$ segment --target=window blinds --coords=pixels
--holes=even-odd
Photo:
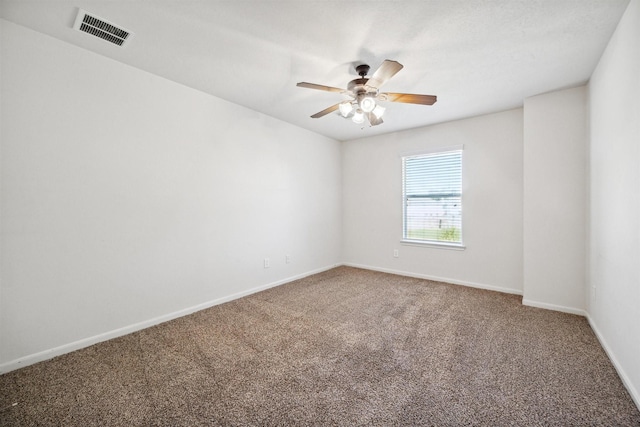
[[[404,204],[403,208],[404,216],[403,239],[407,240],[431,242],[442,242],[458,244],[462,244],[462,149],[443,152],[403,157],[403,196]]]

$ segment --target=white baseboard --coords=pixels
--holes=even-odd
[[[640,392],[634,386],[615,356],[613,352],[600,332],[597,326],[589,314],[587,312],[586,316],[591,327],[600,343],[617,372],[623,383],[623,384],[629,393],[632,399],[640,411]]]
[[[440,277],[430,275],[383,268],[353,263],[343,263],[342,265],[358,268],[375,271],[399,275],[401,276],[412,277],[465,286],[494,291],[511,294],[522,295],[523,292],[520,290],[472,282]]]
[[[576,308],[563,306],[554,304],[546,303],[523,298],[522,303],[523,305],[528,306],[562,312],[583,316],[587,316],[586,310]]]
[[[217,305],[240,298],[274,287],[334,268],[342,264],[332,265],[290,277],[216,299],[144,321],[73,342],[32,354],[7,362],[0,364],[0,374],[2,374],[34,364],[43,361],[105,341],[122,336],[202,310]]]

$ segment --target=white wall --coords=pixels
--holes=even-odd
[[[2,152],[3,118],[2,111],[3,105],[2,101],[3,97],[2,88],[2,74],[4,57],[5,53],[3,48],[4,44],[3,39],[4,24],[4,20],[0,19],[0,229],[1,231],[2,217],[2,200],[1,195],[4,186],[3,184],[2,163],[3,165],[2,156]],[[3,289],[2,266],[1,260],[3,259],[2,250],[3,252],[3,246],[1,240],[2,236],[0,231],[0,348],[3,348],[5,344],[3,335],[4,325],[5,322],[2,308],[3,306]]]
[[[553,92],[525,99],[524,106],[524,289],[523,304],[582,314],[585,308],[585,295],[586,195],[586,87],[581,87]]]
[[[6,370],[58,353],[138,328],[192,308],[340,263],[341,217],[341,157],[340,143],[4,21],[2,25],[2,94],[1,293],[0,368]],[[263,258],[271,259],[271,268],[263,269]],[[291,264],[285,264],[285,255],[291,255]]]
[[[592,324],[636,402],[640,408],[640,0],[631,1],[589,83],[590,109],[590,233],[591,239],[589,257],[590,300],[589,315]]]
[[[343,259],[347,264],[423,277],[435,278],[451,282],[518,293],[522,291],[522,109],[515,110],[343,143]],[[463,165],[463,238],[466,249],[462,251],[436,248],[401,245],[402,231],[402,192],[401,155],[434,148],[454,146],[464,144]],[[393,249],[399,249],[399,258],[393,258]]]

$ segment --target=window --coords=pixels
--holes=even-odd
[[[403,173],[403,241],[414,243],[430,243],[442,245],[462,247],[462,148],[452,150],[426,154],[408,156],[402,158]]]

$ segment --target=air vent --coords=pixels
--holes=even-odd
[[[79,31],[85,32],[119,46],[124,47],[131,39],[134,34],[105,20],[89,13],[81,9],[79,9],[73,28]]]

